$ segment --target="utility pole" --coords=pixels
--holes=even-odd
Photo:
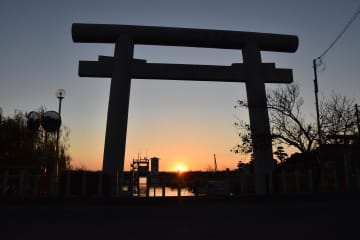
[[[217,172],[217,165],[216,156],[214,153],[214,172]]]
[[[320,120],[319,111],[318,94],[318,89],[317,72],[317,66],[316,61],[320,59],[319,58],[315,58],[314,60],[313,58],[314,77],[314,83],[315,101],[316,108],[317,122],[318,133],[319,143],[319,147],[322,143],[321,134],[321,129]]]

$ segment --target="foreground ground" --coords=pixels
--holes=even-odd
[[[0,239],[146,239],[272,239],[360,239],[360,195],[346,195],[287,196],[275,197],[251,197],[232,199],[159,199],[155,200],[137,199],[90,199],[53,200],[49,199],[35,200],[0,200]]]

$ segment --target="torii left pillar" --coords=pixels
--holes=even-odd
[[[117,39],[115,46],[114,59],[114,64],[117,66],[113,68],[110,90],[107,119],[105,144],[104,151],[103,172],[110,175],[112,180],[116,179],[118,186],[122,186],[124,159],[126,147],[126,143],[127,125],[130,94],[131,82],[131,64],[133,59],[134,45],[132,38],[127,35],[120,35]]]

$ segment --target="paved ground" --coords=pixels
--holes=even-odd
[[[252,197],[233,199],[203,199],[195,200],[187,199],[145,200],[103,199],[85,200],[81,199],[63,200],[53,200],[49,199],[37,200],[0,200],[0,207],[1,220],[0,229],[0,239],[100,239],[227,239],[354,239],[360,239],[360,195],[323,195],[315,196]]]

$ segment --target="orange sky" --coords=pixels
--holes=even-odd
[[[246,117],[247,111],[235,110],[233,106],[238,96],[244,96],[244,84],[217,84],[219,91],[213,90],[215,84],[201,83],[190,84],[186,82],[164,82],[135,80],[132,84],[127,136],[125,170],[129,170],[130,162],[140,154],[143,157],[151,157],[155,156],[160,158],[160,171],[176,171],[178,165],[182,165],[187,170],[205,170],[209,168],[214,168],[214,161],[213,154],[216,154],[218,169],[222,170],[227,168],[234,169],[240,159],[245,160],[246,156],[236,155],[229,151],[239,140],[234,126],[235,116],[242,116]],[[102,168],[102,163],[105,129],[105,125],[100,122],[106,120],[106,110],[102,116],[89,116],[89,121],[84,122],[81,128],[72,130],[72,142],[71,153],[75,167],[85,167],[92,170],[98,170]],[[224,91],[229,92],[226,104],[218,104],[224,101],[224,97],[219,98],[219,94],[223,95]],[[168,90],[165,94],[161,89],[152,86],[158,86],[167,85]],[[154,96],[149,100],[139,97],[145,94],[146,91],[146,96]],[[205,96],[197,96],[197,92],[207,92]],[[84,130],[91,127],[91,132]]]
[[[227,168],[234,169],[239,161],[249,161],[249,156],[235,154],[229,151],[239,140],[234,123],[237,117],[246,120],[248,114],[246,109],[234,109],[233,104],[240,97],[245,95],[244,84],[202,84],[198,83],[192,84],[184,82],[163,82],[134,80],[132,84],[132,94],[130,104],[127,136],[126,155],[124,169],[128,170],[133,159],[139,156],[151,158],[155,156],[160,158],[159,167],[161,171],[176,171],[179,165],[184,166],[185,170],[206,170],[214,167],[214,154],[216,154],[218,170],[223,170]],[[103,150],[105,134],[105,125],[100,122],[106,120],[106,111],[102,110],[103,116],[88,116],[90,120],[83,123],[83,128],[72,130],[72,143],[71,154],[73,158],[74,167],[83,167],[93,170],[100,170],[102,166]],[[163,93],[161,89],[152,86],[160,84],[167,85],[168,92]],[[145,90],[147,96],[153,96],[151,101],[140,97]],[[207,92],[205,97],[200,97],[195,94],[202,91]],[[228,92],[227,98],[219,98],[219,94],[223,93]],[[91,132],[84,130],[91,127]],[[289,153],[294,150],[284,149]],[[217,91],[211,91],[214,87]],[[99,123],[95,120],[99,117]]]

